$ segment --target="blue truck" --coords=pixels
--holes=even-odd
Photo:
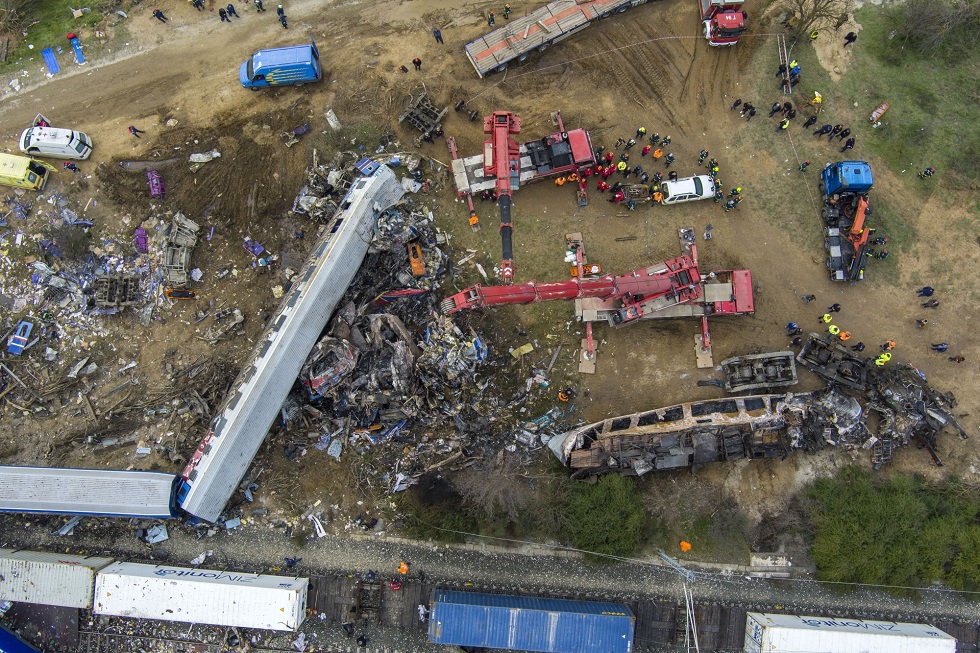
[[[832,281],[857,281],[863,279],[865,265],[869,252],[870,237],[874,231],[867,224],[866,219],[873,213],[868,201],[868,195],[873,187],[873,174],[869,164],[862,161],[846,161],[828,164],[821,173],[820,189],[823,200],[822,218],[825,224],[825,247],[828,253],[827,267]]]
[[[547,653],[632,653],[634,639],[635,617],[626,605],[613,603],[477,593],[439,589],[434,592],[430,608],[428,635],[431,642],[470,648],[506,649]]]
[[[239,78],[243,87],[255,91],[272,86],[294,85],[298,87],[308,83],[321,80],[323,75],[317,46],[311,36],[308,44],[280,48],[260,50],[251,55],[240,67]]]

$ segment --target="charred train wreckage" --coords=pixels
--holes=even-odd
[[[964,438],[968,436],[951,413],[956,404],[954,396],[930,388],[923,374],[909,364],[877,369],[866,359],[843,353],[839,344],[812,334],[796,361],[830,382],[826,389],[809,393],[762,394],[697,401],[619,416],[579,427],[553,437],[547,445],[577,479],[613,471],[631,475],[681,468],[697,468],[709,463],[747,459],[784,458],[797,450],[814,451],[830,446],[869,451],[875,469],[891,461],[894,447],[915,444],[927,449],[938,466],[943,464],[937,453],[937,436],[949,425]],[[742,385],[741,390],[785,384],[790,366],[781,364],[775,369],[775,384],[765,382],[766,374],[747,374],[745,366],[754,363],[743,357],[734,362],[735,375],[728,369],[729,385],[740,377],[763,381]],[[764,354],[758,359],[772,367],[774,355]]]

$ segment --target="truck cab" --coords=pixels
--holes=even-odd
[[[829,164],[823,171],[821,177],[821,189],[826,197],[831,197],[837,195],[861,195],[866,194],[873,188],[873,178],[870,165],[862,161],[845,161]]]
[[[702,22],[703,34],[710,46],[731,46],[738,42],[740,36],[745,30],[746,12],[741,10],[742,0],[698,0]]]
[[[256,51],[240,66],[239,79],[243,87],[254,91],[272,86],[292,85],[299,86],[322,79],[322,70],[317,47],[311,36],[308,44]]]

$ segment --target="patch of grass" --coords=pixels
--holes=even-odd
[[[41,50],[47,47],[55,47],[60,46],[65,50],[70,52],[70,44],[65,36],[70,32],[78,33],[86,27],[94,27],[103,21],[104,17],[97,6],[83,4],[82,6],[91,7],[92,11],[77,19],[72,16],[71,10],[79,7],[79,3],[69,0],[39,0],[26,10],[26,17],[22,31],[26,33],[16,48],[8,52],[7,61],[0,65],[0,74],[7,74],[12,71],[21,69],[26,65],[28,60],[33,58],[32,64],[41,62]]]
[[[937,168],[944,183],[961,189],[976,188],[980,179],[980,124],[976,120],[976,72],[980,59],[980,51],[975,49],[949,61],[938,55],[928,55],[913,50],[899,39],[890,37],[897,24],[899,7],[890,10],[868,4],[855,13],[855,18],[862,26],[859,43],[852,53],[854,58],[840,82],[829,84],[832,116],[845,118],[858,136],[859,148],[872,151],[887,165],[912,184],[936,186],[910,176],[930,165]],[[866,116],[884,100],[891,106],[880,129],[871,129]]]
[[[850,467],[834,479],[819,479],[804,491],[803,509],[815,527],[811,553],[820,579],[841,582],[880,584],[919,588],[938,580],[955,589],[973,591],[980,589],[980,493],[954,479],[932,486],[919,476],[898,476],[883,480],[858,467]]]

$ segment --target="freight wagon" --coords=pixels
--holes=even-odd
[[[96,572],[112,563],[112,558],[5,549],[0,549],[0,600],[74,608],[91,609]]]
[[[797,653],[803,651],[811,653],[956,653],[956,640],[942,630],[926,624],[901,623],[855,619],[759,613],[746,614],[745,653]]]
[[[533,651],[547,653],[631,653],[633,645],[635,617],[625,604],[489,594],[444,590],[436,590],[431,604],[428,637],[434,643],[469,647]]]
[[[304,622],[308,584],[308,579],[223,571],[130,563],[115,563],[100,571],[96,579],[94,610],[96,614],[148,619],[276,630],[295,630]]]

